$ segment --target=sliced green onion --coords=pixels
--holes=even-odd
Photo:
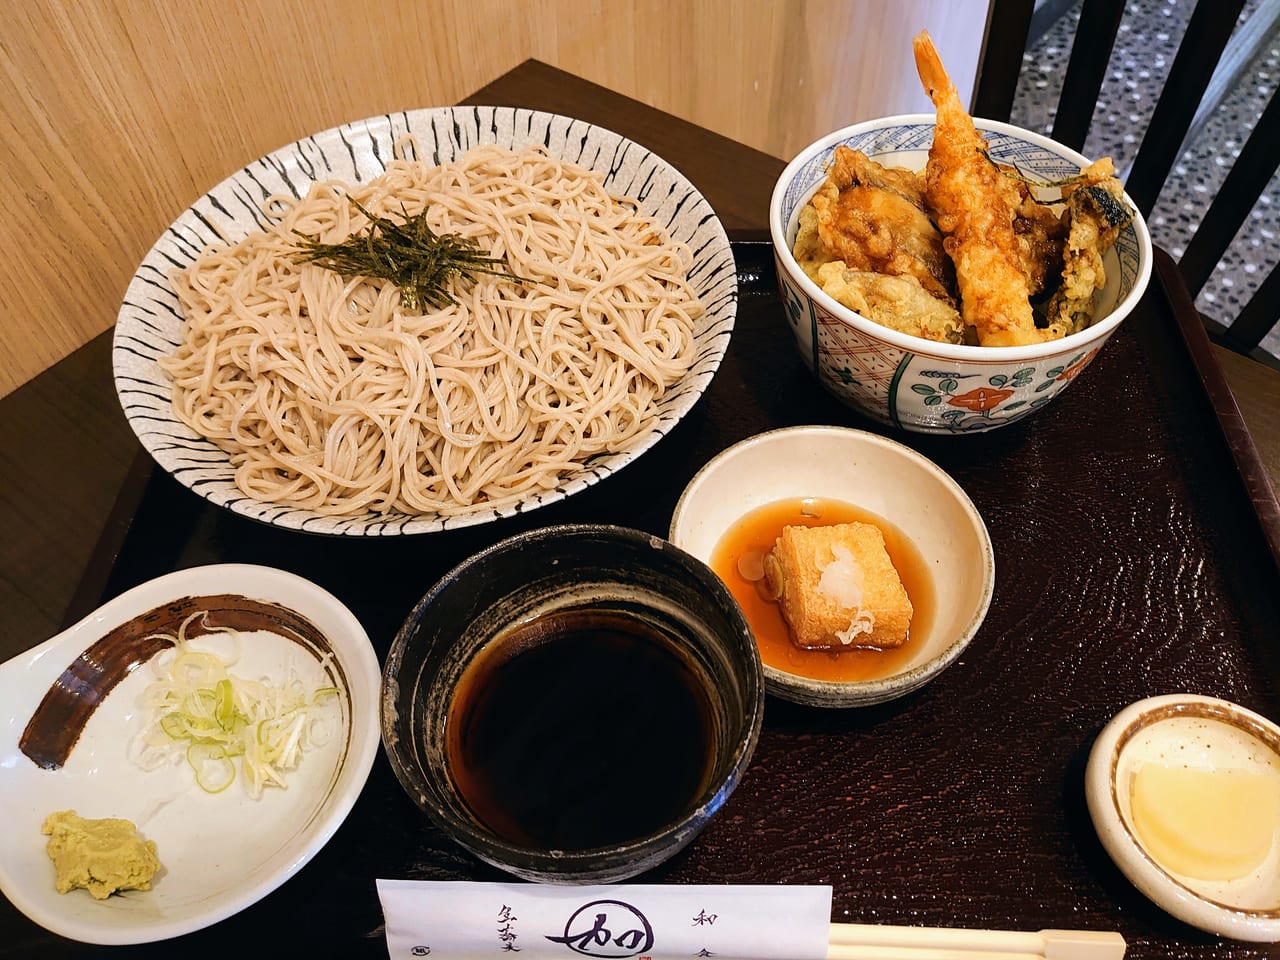
[[[326,686],[308,690],[294,674],[280,684],[239,678],[227,672],[228,664],[213,653],[189,648],[184,626],[174,641],[174,655],[155,658],[151,667],[158,679],[143,692],[142,701],[151,716],[130,749],[136,761],[149,769],[164,761],[158,758],[166,750],[183,750],[200,788],[212,794],[226,790],[242,771],[247,792],[257,799],[266,787],[287,787],[286,774],[297,767],[308,750],[326,741],[327,719],[341,694],[337,687]],[[229,634],[238,657],[239,635],[225,629],[221,634]]]
[[[217,704],[215,710],[215,716],[220,727],[224,730],[231,730],[235,715],[235,706],[231,681],[227,678],[223,678],[216,684],[215,689]]]
[[[782,597],[785,590],[785,580],[782,565],[771,551],[764,557],[764,579],[756,584],[767,600],[776,601]]]
[[[236,777],[236,770],[234,764],[221,747],[215,744],[201,743],[194,743],[187,749],[187,760],[194,771],[197,784],[206,792],[215,794],[224,791],[233,783]]]

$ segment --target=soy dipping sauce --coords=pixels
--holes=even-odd
[[[705,683],[660,627],[625,610],[572,608],[549,613],[515,627],[493,642],[466,669],[448,707],[445,756],[459,794],[478,821],[509,842],[532,848],[579,851],[636,840],[690,812],[710,780],[715,732],[711,700]]]

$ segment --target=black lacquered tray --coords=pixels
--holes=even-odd
[[[985,436],[931,437],[890,433],[940,464],[966,489],[988,524],[996,552],[997,593],[982,629],[962,659],[922,691],[881,707],[827,713],[770,699],[758,751],[740,787],[711,826],[677,859],[638,880],[665,883],[821,883],[833,886],[833,921],[1018,929],[1088,928],[1121,930],[1133,957],[1242,958],[1280,956],[1274,947],[1220,940],[1174,921],[1137,892],[1110,861],[1093,833],[1082,793],[1083,764],[1096,733],[1125,704],[1154,694],[1187,691],[1230,699],[1272,717],[1280,716],[1280,570],[1271,538],[1276,510],[1231,414],[1232,405],[1190,304],[1169,302],[1157,272],[1146,300],[1066,393],[1043,412]],[[292,570],[333,592],[362,619],[381,659],[415,601],[453,564],[499,539],[532,527],[567,522],[612,522],[664,535],[679,492],[702,464],[736,440],[779,426],[827,422],[888,433],[822,393],[802,364],[783,321],[768,243],[736,242],[740,287],[739,317],[726,360],[699,405],[654,449],[616,475],[559,504],[483,527],[412,537],[332,540],[280,530],[218,510],[140,460],[77,596],[73,618],[133,585],[177,568],[216,562],[251,562]],[[177,941],[128,949],[129,956],[232,955],[386,957],[375,878],[506,880],[428,826],[381,758],[348,821],[319,855],[283,887],[235,917]],[[0,956],[108,953],[49,935],[0,902]]]

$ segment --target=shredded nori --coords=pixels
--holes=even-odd
[[[1122,227],[1132,220],[1133,213],[1124,203],[1101,187],[1096,185],[1083,188],[1111,227]]]
[[[366,231],[353,234],[338,244],[324,243],[297,230],[292,231],[300,238],[301,254],[305,260],[348,277],[362,276],[388,280],[399,288],[402,304],[407,310],[422,310],[426,305],[438,309],[458,302],[447,288],[452,278],[478,274],[501,276],[520,282],[524,280],[507,271],[505,258],[485,255],[474,240],[450,234],[436,234],[429,225],[425,211],[410,217],[402,206],[403,223],[373,214],[353,198],[348,198],[353,206],[372,222]]]

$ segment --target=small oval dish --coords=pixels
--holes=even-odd
[[[1280,726],[1252,711],[1219,698],[1180,693],[1143,699],[1121,710],[1103,729],[1091,749],[1084,779],[1088,808],[1103,847],[1134,886],[1169,914],[1202,930],[1240,940],[1270,942],[1280,941]]]
[[[379,745],[378,706],[380,667],[365,630],[346,606],[310,581],[274,568],[240,563],[191,568],[162,576],[123,593],[59,635],[0,665],[0,864],[0,891],[30,919],[62,937],[94,944],[135,944],[171,938],[211,925],[258,901],[294,875],[324,846],[345,819],[367,779]],[[155,662],[172,644],[154,637],[171,633],[199,611],[208,611],[207,626],[188,625],[192,650],[224,642],[228,676],[273,684],[278,690],[295,677],[304,691],[324,690],[323,724],[317,723],[312,747],[285,776],[288,789],[266,788],[254,799],[240,763],[236,778],[217,793],[200,789],[193,766],[181,757],[147,770],[131,751],[149,713],[140,695],[156,679]],[[50,814],[69,810],[88,820],[125,818],[155,845],[160,868],[147,890],[125,890],[98,900],[83,888],[60,894],[42,826]],[[205,632],[218,626],[235,628],[238,640]]]
[[[766,691],[783,699],[816,706],[845,707],[870,705],[900,697],[926,684],[959,657],[981,626],[995,589],[994,551],[984,521],[963,489],[937,465],[905,445],[873,433],[843,427],[814,425],[780,429],[753,436],[720,453],[703,467],[685,489],[673,513],[669,535],[672,543],[713,567],[748,611],[748,617],[781,617],[771,603],[757,602],[752,585],[712,562],[722,540],[752,511],[788,500],[810,499],[854,507],[894,527],[915,549],[930,596],[929,611],[913,619],[911,641],[861,678],[836,680],[801,675],[763,657]],[[842,651],[825,657],[861,656],[860,651]],[[762,623],[752,622],[759,642]]]

